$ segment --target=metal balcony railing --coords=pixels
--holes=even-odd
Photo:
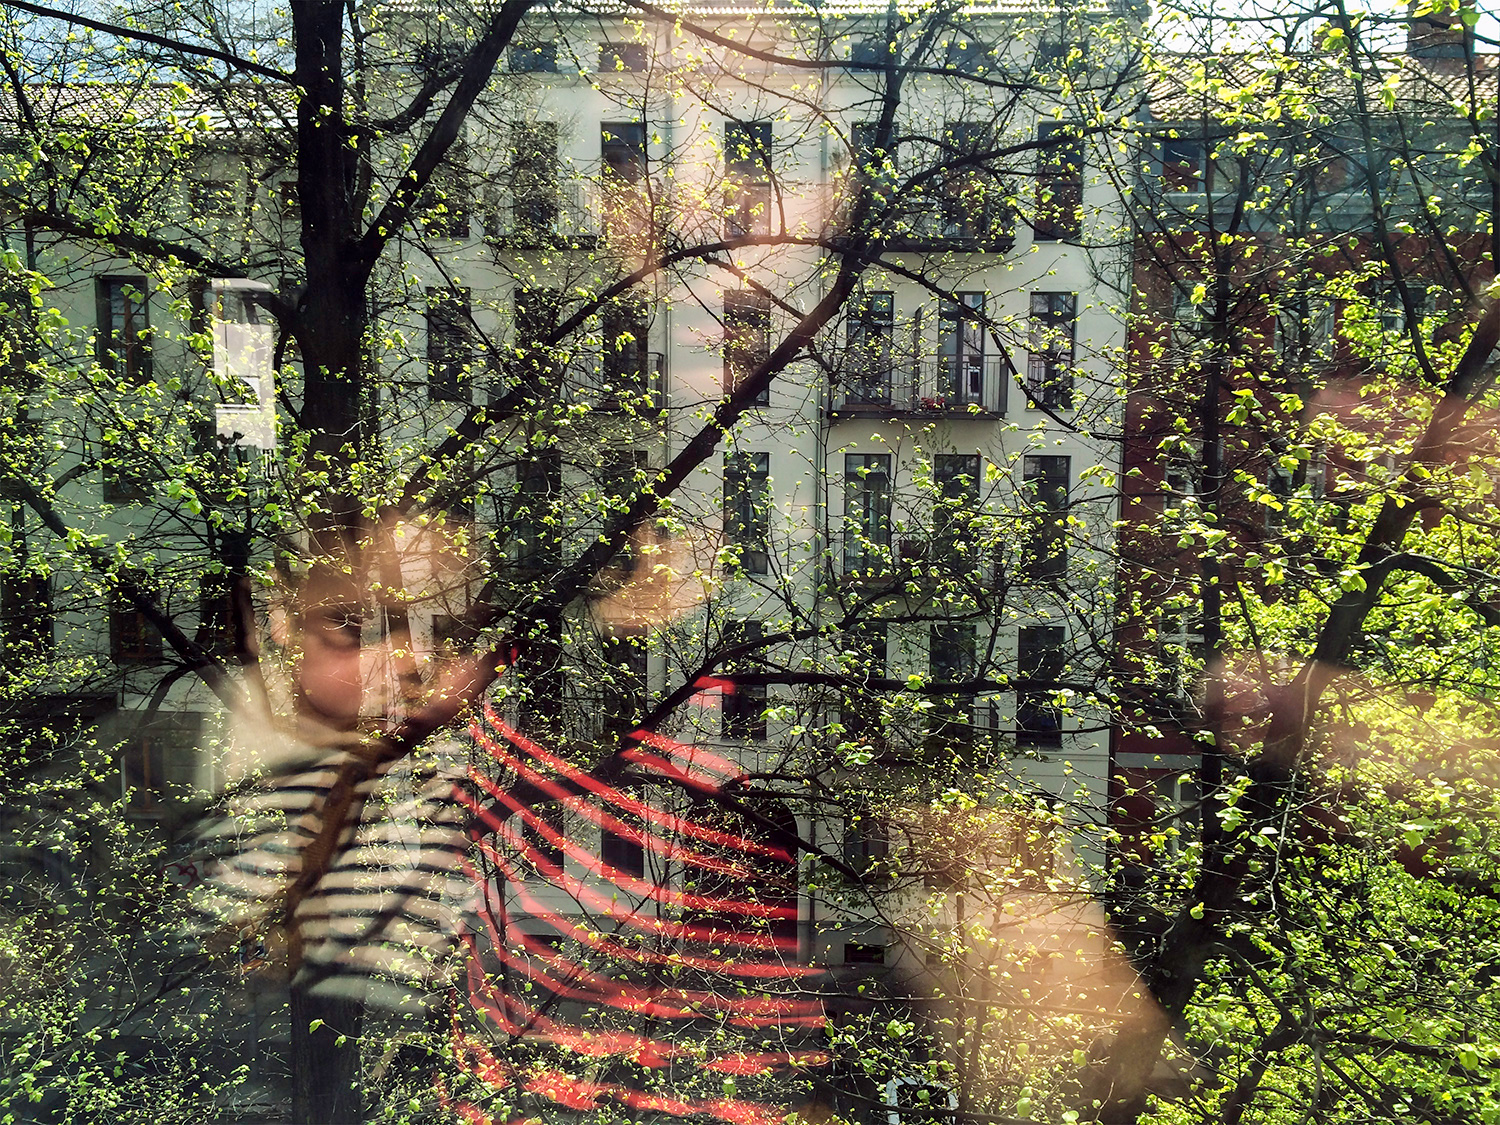
[[[575,385],[582,400],[598,411],[653,413],[666,409],[666,385],[665,356],[659,352],[622,352],[595,354],[589,367],[585,367]]]
[[[963,197],[939,195],[902,199],[892,222],[890,242],[893,249],[946,250],[1005,253],[1014,245],[1014,220],[1012,215],[983,207],[976,211]]]
[[[509,190],[500,191],[487,202],[487,237],[498,242],[528,245],[545,240],[584,240],[597,238],[599,225],[597,201],[592,190],[594,185],[578,180],[559,180],[553,184],[520,193]]]
[[[1002,356],[962,356],[917,360],[887,360],[846,366],[834,391],[832,409],[835,414],[856,415],[885,415],[895,413],[968,415],[977,413],[1002,417],[1006,411],[1009,368]]]

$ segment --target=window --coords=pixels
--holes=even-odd
[[[110,636],[111,658],[117,664],[147,664],[160,662],[163,654],[162,636],[143,612],[121,591],[117,590],[112,594],[110,616]],[[121,580],[139,588],[146,578],[140,572],[121,575]]]
[[[891,540],[891,456],[887,454],[845,454],[845,571],[854,575],[870,573],[884,568]]]
[[[1273,328],[1273,348],[1279,360],[1287,366],[1293,368],[1331,359],[1337,338],[1337,302],[1320,294],[1299,293],[1287,296],[1277,308]]]
[[[96,341],[100,366],[116,377],[138,385],[152,380],[151,337],[147,296],[147,281],[142,277],[106,277],[98,280],[96,294],[98,321]]]
[[[556,879],[563,874],[565,854],[562,842],[565,830],[565,809],[559,800],[549,800],[536,802],[531,808],[532,820],[522,819],[521,837],[526,850],[526,858],[532,870],[544,879]]]
[[[936,490],[933,526],[934,538],[933,555],[936,562],[961,563],[963,554],[961,547],[966,537],[969,519],[979,506],[980,457],[976,454],[939,454],[934,457],[934,483]]]
[[[601,311],[602,373],[605,380],[614,390],[647,390],[649,367],[647,314],[648,308],[644,300],[633,295],[613,300]]]
[[[887,1125],[944,1125],[955,1120],[958,1107],[957,1095],[947,1088],[918,1078],[898,1077],[887,1082],[885,1101],[888,1108]]]
[[[730,121],[725,124],[724,147],[726,207],[726,237],[730,238],[769,233],[771,228],[771,178],[772,126],[770,121]]]
[[[555,326],[560,294],[556,290],[518,288],[514,294],[514,347],[518,355],[518,379],[539,389],[551,387],[557,382],[560,373],[547,342]]]
[[[1037,517],[1037,522],[1024,547],[1023,562],[1025,579],[1033,582],[1065,577],[1067,572],[1066,525],[1070,479],[1070,458],[1066,456],[1044,455],[1026,455],[1023,470],[1030,504]]]
[[[448,154],[434,172],[419,200],[418,209],[422,214],[422,226],[429,235],[441,238],[461,239],[469,237],[473,200],[473,175],[469,165],[467,146],[459,142],[453,145]]]
[[[890,202],[895,188],[893,167],[894,153],[887,150],[878,143],[880,126],[878,122],[856,122],[851,125],[850,136],[854,174],[870,187],[874,206],[878,208]]]
[[[1023,685],[1017,694],[1016,723],[1016,740],[1019,745],[1035,747],[1060,747],[1062,743],[1062,714],[1055,702],[1056,688],[1050,685],[1060,678],[1063,670],[1063,628],[1056,626],[1030,626],[1019,629],[1017,672]]]
[[[891,872],[886,867],[890,852],[890,829],[886,821],[866,808],[846,816],[843,827],[842,846],[844,862],[861,876],[878,878]]]
[[[1152,781],[1153,820],[1157,831],[1166,833],[1168,854],[1178,854],[1186,844],[1198,837],[1201,828],[1202,802],[1199,784],[1192,773],[1157,774]]]
[[[468,380],[474,353],[472,316],[468,289],[461,287],[429,287],[426,291],[427,310],[426,314],[428,379],[429,396],[435,401],[468,402],[470,395]]]
[[[850,62],[861,68],[878,66],[882,67],[892,60],[894,54],[891,44],[884,35],[872,35],[852,40],[850,47]]]
[[[195,180],[188,183],[188,199],[191,218],[201,222],[230,215],[234,212],[234,201],[233,190],[229,182],[220,180]]]
[[[843,963],[851,965],[884,965],[886,958],[886,946],[874,943],[845,941],[844,946]]]
[[[549,570],[558,566],[560,556],[555,506],[562,490],[562,470],[560,454],[555,450],[533,451],[528,460],[518,465],[518,491],[512,534],[516,544],[516,559],[520,565],[528,569]]]
[[[8,576],[0,581],[0,642],[9,658],[17,661],[38,660],[51,654],[53,646],[53,619],[50,581],[46,576]]]
[[[767,722],[765,714],[767,694],[765,685],[735,684],[722,690],[722,736],[727,739],[761,741],[767,738]],[[758,643],[763,638],[763,627],[760,621],[737,620],[726,623],[721,643],[725,650]],[[736,672],[745,672],[760,667],[753,650],[751,652],[734,655],[727,660],[726,677],[733,682]]]
[[[1034,238],[1039,241],[1065,241],[1077,238],[1080,233],[1083,180],[1083,145],[1075,125],[1061,123],[1052,123],[1041,125],[1038,132],[1039,152],[1036,215],[1034,225]]]
[[[1030,296],[1031,325],[1031,348],[1027,370],[1027,385],[1032,402],[1038,406],[1056,409],[1068,409],[1072,406],[1076,319],[1076,297],[1071,293],[1039,292]]]
[[[1206,164],[1203,140],[1187,138],[1166,138],[1161,143],[1161,162],[1163,183],[1166,188],[1186,191],[1202,191]]]
[[[770,354],[770,302],[767,295],[755,290],[727,291],[724,296],[724,390],[730,394],[735,393],[743,382],[764,365]],[[769,387],[759,391],[750,405],[764,406],[769,404]]]
[[[867,690],[868,681],[886,677],[888,665],[888,645],[886,623],[878,620],[864,622],[845,635],[844,642],[846,657],[844,672],[851,684],[842,698],[840,720],[845,732],[845,739],[851,741],[877,741],[883,729],[879,692]]]
[[[618,184],[636,184],[644,177],[646,166],[646,142],[645,127],[643,123],[603,122],[601,126],[601,151],[602,165],[605,176]]]
[[[1287,508],[1297,488],[1294,470],[1283,465],[1278,458],[1267,465],[1265,480],[1266,493],[1269,501],[1265,506],[1265,526],[1268,531],[1274,531],[1282,527],[1287,521]]]
[[[957,683],[973,679],[976,670],[975,629],[969,621],[931,625],[929,636],[929,668],[931,679],[938,682]],[[973,718],[974,696],[971,691],[935,699],[930,716],[929,751],[949,753],[972,748],[974,731]]]
[[[976,404],[984,402],[984,330],[981,321],[984,312],[985,298],[982,292],[962,292],[955,294],[955,301],[944,301],[939,310],[939,339],[940,373],[938,391],[947,404]]]
[[[512,155],[511,203],[513,233],[520,237],[538,237],[552,231],[558,219],[557,128],[554,122],[524,123],[518,122],[511,125]]]
[[[565,692],[574,682],[571,668],[565,657],[562,623],[554,617],[530,634],[516,664],[520,694],[518,713],[521,730],[534,737],[544,738],[559,732],[563,721]],[[542,534],[556,534],[547,528]]]
[[[161,716],[144,724],[122,748],[120,766],[122,794],[125,799],[127,812],[134,816],[155,818],[164,815],[173,800],[188,796],[196,780],[202,717],[190,712],[180,712],[169,717]]]
[[[103,497],[105,502],[113,504],[134,504],[147,502],[151,494],[150,486],[136,466],[126,463],[123,453],[113,453],[102,463]]]
[[[633,837],[604,826],[601,830],[601,845],[600,858],[605,865],[613,868],[622,876],[639,879],[645,875],[645,847],[641,837]],[[603,811],[630,828],[639,832],[643,827],[639,819],[622,808],[606,805]]]
[[[627,42],[604,42],[600,48],[599,72],[603,74],[622,72],[640,72],[647,70],[648,50],[646,44]]]
[[[601,466],[600,478],[601,500],[601,533],[605,525],[625,511],[649,471],[647,452],[635,449],[612,449],[606,451]],[[625,577],[634,574],[640,561],[634,539],[627,541],[616,556],[614,564]]]
[[[724,464],[724,526],[726,543],[740,548],[739,567],[750,575],[768,573],[769,505],[769,452],[736,452],[726,454]]]
[[[558,52],[556,43],[544,43],[528,47],[511,47],[511,70],[516,73],[558,73]]]
[[[992,147],[988,128],[979,122],[945,122],[943,162],[948,166],[943,173],[940,215],[944,239],[983,239],[990,234],[998,195],[982,172],[985,162],[983,157]]]
[[[859,404],[888,405],[892,399],[894,368],[894,297],[890,291],[862,291],[852,303],[847,323],[848,355],[844,376],[844,397],[846,402]]]
[[[603,695],[603,729],[618,738],[637,729],[646,696],[648,665],[647,651],[642,639],[629,636],[611,636],[604,639],[602,646],[604,662],[608,665]]]
[[[994,64],[993,50],[974,34],[975,28],[952,23],[947,29],[945,68],[951,72],[967,75],[980,75],[988,71]]]
[[[1199,193],[1206,191],[1223,192],[1235,190],[1240,180],[1237,160],[1225,138],[1181,137],[1165,137],[1159,143],[1159,158],[1163,188],[1168,191]]]
[[[284,180],[277,183],[271,188],[272,202],[282,218],[291,221],[301,220],[300,186],[298,180]]]

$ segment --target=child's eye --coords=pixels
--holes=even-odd
[[[345,649],[358,648],[362,642],[362,617],[357,611],[339,607],[328,607],[313,614],[309,624],[329,647]]]

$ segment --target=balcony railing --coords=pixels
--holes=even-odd
[[[598,207],[593,184],[577,180],[561,180],[547,188],[517,193],[506,189],[487,201],[486,232],[488,238],[498,243],[528,246],[547,241],[579,241],[596,239],[599,230]]]
[[[1009,214],[981,209],[976,211],[964,198],[939,195],[911,198],[901,201],[898,215],[893,217],[889,244],[891,249],[948,250],[994,253],[1007,253],[1014,245],[1014,220]]]
[[[575,384],[579,397],[596,411],[616,413],[656,413],[666,408],[666,379],[664,355],[660,352],[625,353],[594,356]]]
[[[838,415],[942,414],[953,415],[1005,415],[1010,374],[1007,363],[1000,356],[965,356],[910,361],[890,360],[862,365],[846,365],[833,394],[832,411]]]

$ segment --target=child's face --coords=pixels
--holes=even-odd
[[[361,555],[360,566],[348,567],[329,561],[316,563],[298,589],[293,608],[294,640],[300,652],[296,676],[298,711],[303,717],[337,730],[351,730],[363,722],[383,723],[425,713],[437,706],[461,705],[476,668],[474,656],[435,660],[434,645],[418,645],[430,632],[434,616],[458,617],[454,610],[465,605],[463,558],[447,537],[425,532],[402,535],[400,528],[385,529]]]

